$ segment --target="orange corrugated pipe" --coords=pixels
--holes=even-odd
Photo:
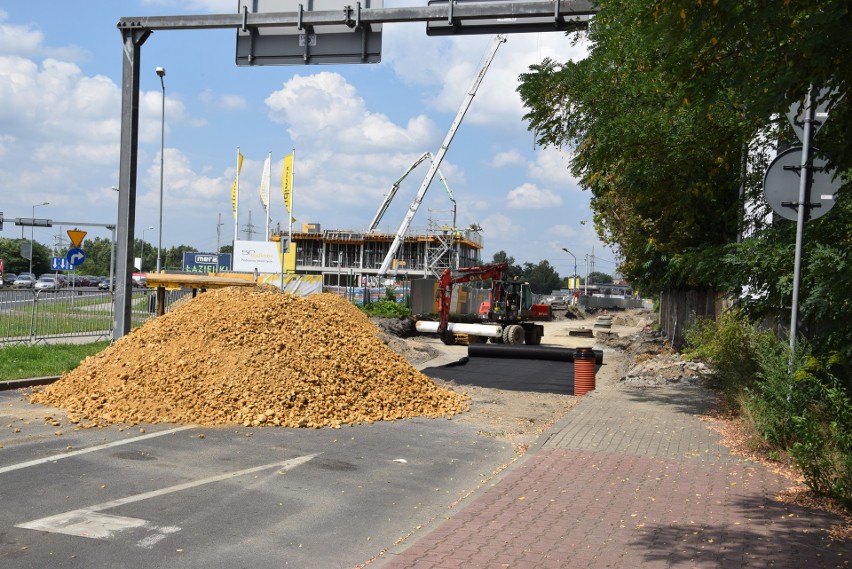
[[[595,380],[596,366],[595,355],[593,349],[589,347],[580,347],[575,350],[574,355],[574,396],[582,396],[595,389]]]

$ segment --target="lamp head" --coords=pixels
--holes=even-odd
[[[166,75],[166,71],[164,67],[157,67],[156,70],[156,74],[160,77],[162,78],[163,77]]]

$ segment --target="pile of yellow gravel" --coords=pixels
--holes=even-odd
[[[161,422],[206,425],[318,427],[408,418],[449,416],[469,410],[468,396],[439,387],[376,337],[377,329],[362,312],[338,296],[326,294],[299,297],[274,291],[231,287],[207,292],[137,329],[44,388],[31,394],[31,402],[64,408],[72,419],[85,425],[119,423]]]

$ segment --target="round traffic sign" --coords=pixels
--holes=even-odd
[[[79,248],[73,248],[68,251],[66,257],[67,261],[72,267],[76,267],[82,264],[85,260],[85,254],[83,250]]]
[[[778,216],[791,220],[797,220],[801,174],[802,146],[796,146],[788,149],[778,155],[767,169],[764,180],[764,195],[767,202]],[[826,169],[827,160],[815,156],[812,161],[813,167],[808,170],[810,175],[809,194],[806,199],[805,221],[815,219],[827,213],[833,206],[841,184],[839,177],[834,177],[835,170],[830,171]]]

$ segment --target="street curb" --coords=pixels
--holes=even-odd
[[[46,376],[48,377],[43,377],[23,379],[0,381],[0,391],[19,389],[50,384],[58,380],[60,376]]]

